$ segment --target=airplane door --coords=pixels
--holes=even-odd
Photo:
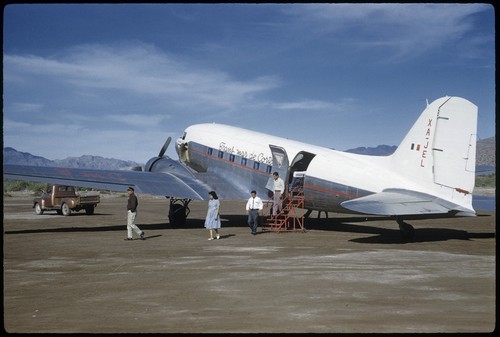
[[[287,175],[289,167],[289,162],[287,154],[284,148],[276,146],[270,144],[269,146],[271,150],[273,163],[272,168],[272,173],[277,171],[279,175],[286,183],[287,179]],[[266,185],[266,188],[273,192],[274,186],[274,180],[272,174],[271,174]],[[285,186],[287,185],[285,182]]]
[[[290,166],[288,173],[288,182],[289,190],[292,194],[295,193],[299,193],[303,191],[303,188],[306,172],[311,161],[316,155],[312,153],[304,151],[300,151],[293,160]]]

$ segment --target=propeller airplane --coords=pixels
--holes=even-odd
[[[478,107],[464,98],[446,96],[429,103],[393,154],[386,156],[371,156],[348,153],[222,124],[198,124],[189,126],[174,145],[180,160],[176,160],[164,155],[171,141],[169,136],[156,158],[151,158],[144,167],[131,170],[103,170],[13,165],[4,165],[4,178],[71,185],[116,191],[125,191],[132,185],[138,193],[166,196],[170,201],[169,221],[183,222],[188,217],[190,200],[207,200],[209,191],[215,190],[221,199],[246,200],[251,190],[256,190],[259,196],[271,196],[270,178],[273,172],[278,172],[288,186],[300,182],[306,210],[387,216],[396,219],[403,237],[412,238],[414,230],[405,220],[420,218],[471,216],[476,214],[472,204],[472,193],[475,182],[475,170],[477,115]]]

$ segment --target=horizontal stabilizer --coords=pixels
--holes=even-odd
[[[103,170],[72,168],[47,167],[16,165],[4,165],[4,178],[7,179],[32,181],[53,184],[61,184],[73,186],[92,188],[121,192],[125,192],[128,186],[133,186],[137,192],[154,195],[191,199],[206,199],[210,189],[201,182],[194,178],[190,178],[185,175],[179,177],[171,173],[160,173],[122,170]]]
[[[368,214],[390,216],[396,216],[422,214],[444,214],[452,212],[460,212],[460,215],[464,215],[475,216],[474,211],[429,194],[403,189],[387,189],[382,192],[343,202],[341,206],[353,211]]]

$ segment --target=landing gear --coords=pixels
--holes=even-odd
[[[171,225],[176,226],[181,226],[185,225],[186,219],[190,211],[188,206],[191,200],[192,199],[182,199],[170,198],[170,202],[168,218]]]
[[[398,223],[400,229],[400,233],[404,240],[411,240],[414,238],[415,232],[414,234],[415,231],[413,226],[407,223],[400,219],[397,219],[397,223]]]
[[[309,208],[304,215],[304,218],[309,218],[309,217],[312,212],[311,208],[310,210]]]
[[[321,217],[321,213],[324,212],[325,214],[325,216],[328,220],[328,212],[326,211],[318,211],[317,218],[320,219]],[[309,217],[311,214],[313,210],[309,209],[304,213],[304,218],[309,218]]]

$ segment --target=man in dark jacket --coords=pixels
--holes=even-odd
[[[144,240],[144,232],[140,230],[138,226],[135,223],[135,219],[137,214],[138,200],[136,196],[132,187],[129,187],[127,191],[129,196],[127,206],[127,238],[124,240],[132,240],[133,232],[136,232],[140,236],[141,240]]]

